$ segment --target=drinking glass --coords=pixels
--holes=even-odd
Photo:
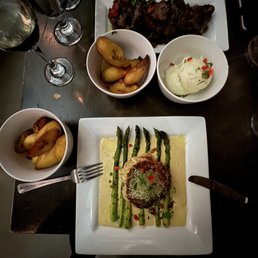
[[[0,0],[0,49],[4,51],[24,51],[22,52],[34,51],[44,60],[45,60],[47,64],[45,68],[45,76],[48,82],[55,86],[63,86],[69,83],[72,79],[74,75],[74,70],[72,66],[69,61],[63,58],[59,58],[50,60],[43,54],[38,45],[39,40],[40,36],[39,29],[36,16],[27,0]]]
[[[34,10],[44,15],[51,18],[57,18],[58,21],[54,29],[54,35],[57,41],[61,44],[65,46],[70,46],[74,45],[79,42],[83,34],[79,21],[74,18],[69,17],[67,18],[63,16],[63,14],[67,8],[68,0],[29,0]]]
[[[68,11],[71,10],[75,9],[79,4],[80,2],[80,0],[68,0],[67,3],[66,11],[67,9]]]
[[[254,135],[258,137],[258,111],[254,113],[251,118],[251,127],[252,131],[254,134]]]
[[[247,61],[250,65],[251,67],[258,68],[258,35],[256,35],[250,40],[247,46],[245,53],[245,57]]]

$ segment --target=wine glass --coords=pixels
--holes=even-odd
[[[68,0],[29,0],[29,1],[34,9],[38,12],[47,16],[48,17],[53,18],[57,18],[58,22],[55,27],[54,31],[54,35],[57,41],[61,44],[65,46],[71,46],[79,42],[80,39],[82,38],[83,32],[80,25],[79,21],[74,18],[69,17],[67,18],[63,16],[64,11],[65,12],[68,2]]]
[[[40,36],[39,29],[36,16],[27,0],[0,0],[0,49],[6,51],[24,51],[22,52],[34,51],[44,60],[48,63],[45,68],[45,76],[48,82],[55,86],[63,86],[69,83],[73,79],[74,75],[74,71],[73,67],[69,61],[63,58],[59,58],[50,60],[43,54],[38,45],[39,40]]]
[[[247,46],[245,53],[245,57],[247,61],[250,66],[256,69],[258,68],[258,35],[256,35],[250,40]]]
[[[67,9],[68,11],[71,10],[75,9],[79,4],[80,2],[80,0],[68,0],[67,3],[66,11]]]
[[[258,137],[258,111],[254,113],[251,118],[251,127],[252,131],[254,134],[254,135]]]

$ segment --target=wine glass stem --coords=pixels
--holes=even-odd
[[[62,34],[67,35],[72,35],[72,34],[74,31],[74,29],[71,23],[66,21],[64,17],[61,14],[60,20],[59,22]]]
[[[62,78],[64,75],[66,71],[65,67],[62,65],[54,61],[50,60],[44,55],[39,47],[38,46],[36,50],[35,50],[44,61],[49,64],[49,67],[50,65],[52,75],[57,78]]]
[[[39,47],[38,45],[34,50],[34,52],[36,52],[44,61],[48,63],[49,61],[49,60],[43,53]]]
[[[66,71],[64,66],[56,62],[50,61],[51,72],[54,77],[58,78],[62,78],[64,75]]]

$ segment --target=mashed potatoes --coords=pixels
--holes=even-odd
[[[164,78],[164,82],[168,89],[173,93],[177,95],[182,96],[197,92],[205,88],[210,84],[213,74],[212,64],[206,59],[208,58],[203,58],[185,57],[180,64],[172,64],[165,72]]]

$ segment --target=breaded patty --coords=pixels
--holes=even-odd
[[[123,194],[124,198],[134,205],[139,208],[148,208],[152,206],[163,198],[164,198],[169,188],[171,181],[170,171],[168,171],[162,163],[153,158],[151,154],[147,154],[139,157],[132,157],[125,165],[122,171],[122,180],[124,184],[123,189]]]

